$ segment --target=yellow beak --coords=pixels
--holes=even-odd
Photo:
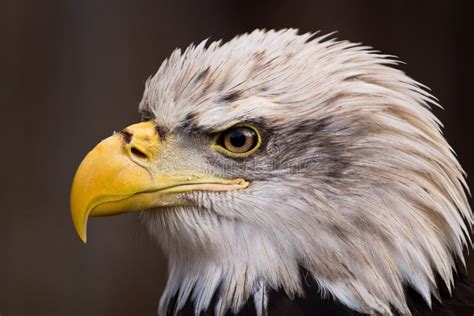
[[[70,202],[72,219],[77,232],[83,242],[86,242],[87,221],[89,216],[106,216],[163,206],[170,206],[185,205],[189,203],[181,197],[179,193],[194,191],[227,191],[241,189],[248,186],[248,182],[242,179],[228,180],[204,174],[200,175],[190,171],[181,173],[177,172],[172,174],[161,172],[158,163],[162,143],[153,122],[145,122],[132,125],[99,143],[84,159],[76,172],[72,185]]]

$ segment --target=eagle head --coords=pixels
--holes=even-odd
[[[283,289],[290,297],[302,295],[302,268],[316,281],[322,291],[355,311],[374,314],[409,313],[403,286],[410,285],[430,304],[437,291],[436,275],[450,288],[457,259],[463,260],[463,248],[470,243],[469,234],[473,218],[465,193],[466,185],[462,169],[440,131],[440,123],[430,111],[430,105],[438,105],[433,97],[418,83],[393,66],[397,61],[358,44],[306,34],[298,35],[296,30],[258,31],[236,37],[227,43],[205,41],[184,51],[176,50],[147,82],[140,108],[144,122],[132,125],[102,141],[83,160],[74,178],[71,195],[72,218],[79,234],[85,242],[87,217],[137,211],[152,236],[156,237],[168,258],[169,278],[160,303],[160,314],[166,314],[172,300],[177,311],[192,299],[196,313],[207,309],[213,297],[217,296],[216,313],[220,315],[229,310],[237,313],[250,297],[264,311],[269,289]]]

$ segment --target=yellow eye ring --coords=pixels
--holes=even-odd
[[[213,139],[213,143],[212,147],[217,150],[220,151],[229,156],[239,158],[243,158],[248,156],[254,152],[260,147],[262,140],[259,132],[255,127],[247,125],[237,125],[216,134]]]

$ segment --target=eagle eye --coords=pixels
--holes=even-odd
[[[257,129],[253,127],[249,126],[235,126],[217,134],[213,147],[219,150],[232,157],[246,157],[255,151],[259,147],[261,143],[261,139]]]

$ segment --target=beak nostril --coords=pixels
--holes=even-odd
[[[131,149],[131,153],[135,156],[136,156],[141,159],[147,159],[148,157],[144,152],[139,149],[135,147],[132,147]]]

